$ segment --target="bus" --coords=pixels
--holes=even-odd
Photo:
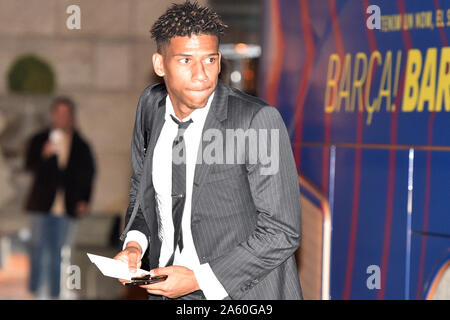
[[[262,55],[259,62],[258,77],[258,94],[281,113],[290,135],[298,170],[302,202],[302,244],[296,256],[305,299],[449,299],[450,273],[450,2],[442,0],[421,1],[417,0],[369,1],[365,0],[264,0]]]

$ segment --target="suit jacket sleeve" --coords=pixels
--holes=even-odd
[[[129,220],[136,203],[139,187],[143,170],[143,165],[145,153],[144,146],[145,148],[144,137],[144,123],[143,110],[149,94],[150,90],[148,87],[142,94],[139,100],[136,115],[131,146],[131,160],[132,168],[131,185],[129,195],[129,203],[125,218],[125,225],[128,225]],[[139,207],[137,214],[130,227],[129,230],[136,230],[141,232],[148,237],[150,233],[141,209]]]
[[[251,121],[250,128],[258,130],[266,129],[268,133],[267,150],[277,150],[276,145],[279,144],[278,156],[279,164],[277,169],[276,164],[272,161],[273,174],[262,174],[265,168],[271,167],[259,158],[256,164],[247,163],[248,178],[252,195],[257,211],[258,216],[255,229],[245,242],[241,243],[229,252],[209,262],[213,271],[232,299],[241,299],[248,290],[255,285],[267,275],[294,254],[300,243],[301,229],[301,218],[300,195],[297,172],[289,137],[283,121],[279,113],[275,108],[267,106],[259,110]],[[278,131],[279,139],[273,133]],[[274,143],[271,138],[275,138]]]

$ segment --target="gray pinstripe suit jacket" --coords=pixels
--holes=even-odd
[[[294,254],[300,243],[301,218],[300,195],[296,167],[287,130],[278,111],[259,100],[219,82],[202,132],[212,128],[222,131],[225,138],[225,129],[279,129],[279,171],[274,175],[261,175],[259,170],[263,164],[259,162],[251,164],[245,154],[246,161],[242,164],[197,164],[194,178],[191,225],[194,243],[201,263],[209,263],[216,276],[228,293],[230,299],[302,299],[302,294]],[[166,89],[163,84],[156,84],[145,89],[139,100],[132,142],[131,156],[133,171],[131,180],[130,201],[126,216],[126,225],[122,240],[128,230],[138,230],[147,235],[149,242],[149,268],[158,268],[161,243],[158,237],[157,209],[151,175],[153,152],[164,122]],[[196,297],[191,294],[184,298]],[[203,142],[202,149],[208,144]]]

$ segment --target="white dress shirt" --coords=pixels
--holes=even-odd
[[[184,121],[194,120],[184,132],[184,138],[186,149],[186,192],[185,205],[182,218],[182,234],[184,247],[181,254],[177,245],[173,265],[183,266],[193,271],[200,288],[208,300],[217,300],[225,298],[228,294],[216,277],[208,263],[200,264],[196,249],[192,238],[191,219],[192,192],[197,155],[201,140],[204,125],[214,94],[209,97],[206,107],[194,110]],[[176,117],[169,95],[166,96],[166,104],[165,121],[154,150],[153,156],[152,179],[156,195],[157,204],[160,214],[162,243],[159,262],[160,267],[165,266],[172,255],[174,239],[174,229],[172,215],[172,199],[171,195],[172,181],[172,143],[178,132],[178,126],[169,115]],[[130,230],[127,234],[124,244],[124,249],[129,241],[136,241],[140,245],[144,254],[148,246],[147,239],[144,234],[136,230]]]

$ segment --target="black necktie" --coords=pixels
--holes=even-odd
[[[185,122],[181,122],[171,115],[172,120],[178,125],[178,131],[172,146],[172,215],[174,227],[174,251],[167,264],[172,266],[177,245],[179,246],[180,252],[183,250],[183,246],[181,222],[185,203],[186,185],[186,150],[183,135],[188,126],[193,122],[192,119]]]

